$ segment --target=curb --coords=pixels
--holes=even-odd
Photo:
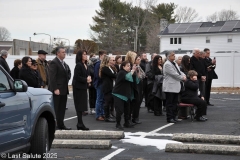
[[[188,153],[192,153],[209,154],[213,154],[230,155],[240,155],[240,146],[236,146],[222,145],[215,145],[197,144],[183,144],[169,143],[166,145],[165,152]]]
[[[125,136],[123,131],[106,131],[102,130],[96,131],[90,131],[72,130],[57,130],[55,133],[55,139],[123,139]]]
[[[240,144],[240,136],[224,135],[216,135],[198,134],[185,134],[179,133],[181,134],[173,134],[172,139],[172,140],[184,142],[195,142],[212,143],[229,144]]]
[[[112,145],[110,140],[54,140],[52,144],[52,147],[50,148],[60,148],[77,149],[109,149],[113,146]]]

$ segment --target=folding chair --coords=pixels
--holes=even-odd
[[[190,109],[190,113],[192,123],[195,115],[195,105],[194,104],[180,103],[178,104],[178,108],[187,107],[191,108]]]

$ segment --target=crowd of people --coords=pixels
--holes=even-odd
[[[178,108],[178,102],[194,104],[197,108],[195,117],[196,121],[204,122],[208,120],[205,116],[207,113],[207,106],[214,106],[209,102],[211,89],[212,80],[218,78],[214,70],[216,66],[216,60],[210,58],[210,50],[206,47],[202,52],[198,48],[194,48],[192,57],[185,55],[176,57],[174,51],[168,51],[164,58],[155,53],[151,54],[151,60],[148,61],[146,52],[139,54],[132,51],[128,51],[125,56],[115,55],[108,56],[106,51],[102,50],[98,52],[98,57],[92,53],[88,59],[86,50],[80,50],[76,53],[75,66],[73,73],[72,88],[75,108],[78,119],[77,126],[77,130],[90,130],[84,124],[82,116],[88,114],[88,109],[90,114],[95,114],[95,120],[100,121],[116,123],[116,128],[122,130],[125,128],[131,128],[138,124],[142,123],[139,115],[142,102],[145,101],[145,105],[149,113],[153,113],[156,116],[166,116],[167,123],[178,123],[180,119],[187,119],[189,111],[185,108]],[[39,88],[44,88],[50,90],[53,94],[54,107],[56,115],[57,125],[57,129],[68,130],[72,129],[64,125],[64,119],[68,94],[69,90],[68,84],[72,74],[68,65],[64,61],[66,55],[64,47],[56,47],[56,57],[51,61],[45,60],[48,53],[42,50],[38,50],[38,58],[35,60],[28,56],[14,60],[14,67],[11,71],[6,61],[8,54],[6,50],[1,51],[0,63],[5,70],[11,75],[13,79],[23,79],[30,87]],[[124,124],[120,124],[123,114]]]

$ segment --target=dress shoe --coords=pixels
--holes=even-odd
[[[149,108],[148,113],[154,113],[154,111],[150,109]]]
[[[127,128],[134,128],[134,125],[132,125],[129,123],[124,123],[124,127]]]
[[[132,119],[132,122],[136,124],[141,124],[142,122],[137,119]]]
[[[58,129],[63,130],[71,130],[71,128],[69,127],[64,126],[62,127],[58,127]]]
[[[121,124],[116,124],[116,128],[120,130],[124,130],[124,129]]]
[[[202,117],[197,117],[196,120],[201,122],[205,122],[206,120]]]
[[[166,121],[169,123],[175,123],[177,122],[173,119],[171,119]]]
[[[88,115],[88,112],[82,112],[83,117],[84,116]]]
[[[80,127],[77,125],[77,129],[80,130],[85,130],[86,131],[90,129],[88,128],[83,125]]]
[[[206,117],[202,116],[202,118],[204,118],[207,122],[208,118]]]
[[[104,121],[104,118],[100,116],[101,117],[96,118],[97,121]]]
[[[174,121],[179,122],[183,121],[179,119],[174,119]]]
[[[110,118],[105,118],[105,122],[115,122],[115,120],[109,117]]]
[[[209,103],[206,105],[210,106],[214,106],[215,105]]]

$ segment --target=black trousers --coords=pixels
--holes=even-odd
[[[121,120],[121,117],[124,112],[124,117],[125,123],[128,122],[129,118],[128,116],[129,114],[129,101],[125,101],[115,96],[113,96],[114,98],[114,105],[116,112],[116,120],[117,124],[120,124]]]
[[[67,95],[53,95],[54,105],[55,112],[57,121],[57,127],[60,128],[64,127],[64,119],[66,106],[67,100]]]
[[[183,104],[184,103],[188,103],[193,104],[197,107],[196,113],[196,117],[198,118],[202,116],[202,115],[206,115],[206,111],[207,105],[206,101],[205,101],[200,98],[196,98],[198,99],[182,99]]]
[[[157,114],[162,114],[162,100],[155,96],[154,97],[154,112],[155,116]]]
[[[89,88],[89,93],[88,91],[89,97],[89,102],[90,108],[95,108],[96,100],[96,93],[97,95],[96,90],[94,87],[90,87],[92,88]]]
[[[205,97],[205,82],[203,81],[200,80],[202,79],[198,79],[199,85],[199,90],[202,96]]]
[[[147,105],[148,110],[151,110],[149,109],[154,110],[153,101],[154,96],[152,95],[153,83],[151,83],[147,85],[147,90],[148,96],[147,94],[148,99],[147,97],[147,103],[146,101],[144,102],[148,104]]]
[[[113,105],[113,96],[111,92],[104,94],[104,109],[105,117],[108,118],[110,117],[110,110]]]
[[[141,103],[144,97],[145,99],[145,107],[147,107],[148,95],[147,82],[147,78],[144,78],[142,82],[142,92]]]
[[[209,102],[210,98],[211,88],[212,83],[212,79],[207,79],[206,83],[205,84],[205,100],[207,103],[207,104],[211,103]]]
[[[178,93],[165,92],[166,96],[166,104],[165,104],[166,106],[167,120],[174,119],[176,118],[177,112],[178,97]]]

